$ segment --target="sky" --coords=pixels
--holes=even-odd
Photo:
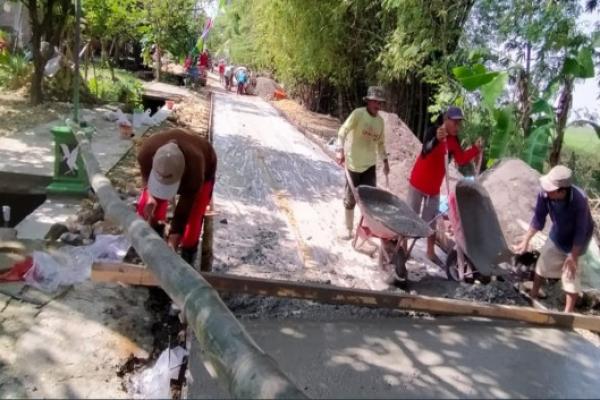
[[[582,112],[586,110],[595,115],[597,119],[600,119],[600,91],[598,77],[600,73],[597,67],[595,73],[595,78],[584,80],[579,80],[575,85],[571,117],[570,119],[576,118],[577,112]],[[597,11],[593,13],[584,13],[580,18],[580,25],[584,31],[590,31],[594,23],[600,23],[600,12]]]

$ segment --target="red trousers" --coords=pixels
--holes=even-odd
[[[188,216],[184,231],[182,236],[181,243],[181,248],[196,248],[198,244],[202,228],[204,216],[208,205],[211,201],[214,181],[206,181],[203,185],[196,193],[193,205]],[[157,203],[154,213],[150,221],[151,225],[155,224],[160,221],[165,221],[167,216],[168,202],[167,200],[156,199]],[[148,199],[147,187],[143,189],[136,208],[137,214],[143,217],[143,211]]]

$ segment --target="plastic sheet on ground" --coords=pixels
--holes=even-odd
[[[43,252],[39,251],[33,251],[33,262],[32,266],[24,276],[25,282],[31,286],[46,292],[54,292],[61,286],[67,286],[82,282],[90,278],[93,258],[84,248],[71,247],[60,251]]]
[[[116,235],[104,234],[102,235],[97,235],[93,244],[82,247],[92,256],[94,262],[121,262],[124,258],[131,245],[125,235]]]
[[[583,265],[582,276],[582,286],[585,291],[591,290],[600,293],[600,249],[596,240],[592,239],[587,251],[582,257],[583,259],[583,263],[579,262]]]
[[[184,358],[188,355],[188,351],[182,347],[179,346],[172,349],[165,349],[152,367],[145,370],[132,378],[132,385],[131,389],[133,393],[130,393],[134,399],[171,399],[170,384],[171,379],[177,379],[184,361]]]
[[[47,252],[37,251],[33,252],[33,262],[31,267],[24,275],[25,282],[31,286],[46,292],[54,292],[61,286],[67,286],[79,283],[89,279],[91,275],[92,264],[99,261],[104,262],[119,262],[123,260],[130,246],[127,238],[123,235],[98,235],[92,245],[76,247],[72,246],[65,246],[60,249]]]

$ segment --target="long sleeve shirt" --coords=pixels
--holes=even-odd
[[[433,196],[439,195],[441,186],[445,173],[445,156],[446,150],[459,166],[466,164],[472,160],[478,155],[480,151],[476,146],[471,146],[468,150],[463,150],[456,136],[448,135],[445,142],[440,142],[436,136],[437,129],[440,125],[429,127],[425,137],[422,149],[414,164],[409,180],[411,185],[418,190],[426,195]]]
[[[351,171],[360,173],[375,165],[377,161],[377,154],[382,159],[386,159],[387,155],[385,145],[384,123],[383,119],[380,115],[372,116],[365,107],[361,107],[354,110],[339,129],[338,134],[338,146],[345,150],[346,167]],[[345,143],[348,139],[349,143]]]
[[[549,237],[557,247],[566,253],[571,253],[573,246],[577,246],[583,251],[588,245],[593,233],[594,225],[586,196],[582,189],[572,186],[564,200],[550,200],[544,191],[538,194],[534,215],[531,222],[531,227],[539,231],[544,228],[547,216],[549,215],[552,222],[552,226],[550,232]]]
[[[173,129],[155,134],[147,138],[139,150],[137,158],[139,163],[144,186],[147,184],[152,167],[154,155],[159,148],[170,141],[175,141],[185,156],[185,168],[178,191],[180,196],[176,206],[171,226],[172,232],[182,234],[191,211],[197,192],[206,181],[214,181],[217,163],[217,156],[211,144],[205,139],[200,136],[191,134],[182,129]]]

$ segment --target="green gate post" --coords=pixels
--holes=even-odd
[[[72,129],[68,126],[59,126],[51,128],[51,131],[54,137],[54,146],[55,156],[53,181],[47,188],[47,193],[57,195],[66,195],[83,196],[87,195],[90,187],[88,178],[82,158],[79,151],[78,143],[75,137]]]

